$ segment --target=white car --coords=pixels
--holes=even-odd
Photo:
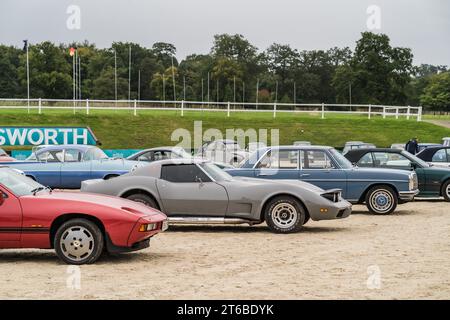
[[[216,162],[228,164],[236,166],[243,161],[247,159],[250,153],[242,149],[236,141],[232,140],[214,140],[209,142],[204,143],[201,148],[200,147],[195,156],[206,159]]]

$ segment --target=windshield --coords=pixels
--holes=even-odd
[[[104,153],[104,151],[97,147],[91,147],[85,154],[83,159],[86,161],[89,160],[97,160],[106,159],[110,158]]]
[[[405,156],[407,158],[413,162],[417,163],[418,164],[423,168],[426,168],[431,166],[426,162],[412,154],[406,151],[402,151],[401,154]]]
[[[33,190],[43,186],[35,181],[15,171],[8,168],[0,168],[0,184],[1,184],[17,196],[19,197],[22,196],[31,195]]]
[[[185,151],[186,150],[180,147],[175,147],[174,149],[173,147],[173,152],[183,158],[192,158],[192,155],[189,153]]]
[[[338,163],[341,168],[345,169],[349,169],[353,167],[350,161],[346,158],[334,148],[330,148],[329,151],[333,157],[336,162]]]
[[[212,163],[206,162],[204,163],[199,163],[199,166],[209,175],[216,181],[230,181],[232,180],[232,176],[227,173]]]

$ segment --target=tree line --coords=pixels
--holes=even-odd
[[[123,42],[114,42],[110,48],[99,48],[88,42],[56,45],[48,41],[29,45],[30,98],[73,99],[73,59],[69,54],[70,47],[75,47],[80,61],[81,99],[114,99],[117,91],[117,99],[128,99],[130,78],[130,98],[145,100],[176,100],[257,102],[310,103],[337,103],[403,105],[422,105],[429,110],[450,111],[450,72],[446,66],[437,66],[425,64],[414,66],[411,49],[391,46],[388,35],[363,32],[354,49],[334,47],[328,50],[298,50],[288,45],[275,43],[262,52],[241,35],[216,34],[209,54],[192,54],[180,61],[175,58],[176,48],[173,44],[159,42],[148,48],[135,43]],[[0,45],[0,98],[27,98],[26,53],[22,48]],[[129,54],[131,48],[131,69],[129,69]]]

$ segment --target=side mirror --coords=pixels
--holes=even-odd
[[[2,192],[0,190],[0,206],[4,203],[7,196]]]
[[[203,184],[203,182],[201,178],[197,176],[195,178],[196,182],[200,183],[201,187]]]
[[[411,168],[411,170],[416,170],[417,168],[417,164],[415,162],[411,162],[410,164]]]

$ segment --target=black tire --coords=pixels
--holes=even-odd
[[[294,198],[289,196],[279,196],[269,201],[265,207],[264,216],[267,224],[272,232],[279,233],[291,233],[300,231],[306,219],[306,211],[302,204]]]
[[[304,225],[310,220],[310,216],[308,215],[306,215],[305,218],[303,225]]]
[[[444,182],[441,187],[441,194],[444,198],[445,201],[450,202],[450,180],[448,180]]]
[[[68,264],[78,265],[95,263],[103,252],[104,246],[104,237],[98,226],[93,222],[86,219],[76,218],[66,222],[59,227],[55,235],[54,242],[54,246],[56,253],[61,260]]]
[[[398,203],[398,198],[396,192],[389,186],[385,185],[373,186],[375,187],[370,188],[366,194],[365,203],[368,209],[372,214],[381,215],[388,215],[395,211]]]
[[[127,199],[141,203],[142,203],[150,207],[155,209],[159,209],[157,204],[153,198],[145,194],[141,193],[134,193],[136,194],[132,194],[126,197]]]

